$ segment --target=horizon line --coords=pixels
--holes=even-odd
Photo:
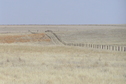
[[[88,25],[86,26],[90,25],[88,26],[92,25],[97,26],[107,25],[109,26],[120,25],[126,25],[126,24],[0,24],[1,27],[3,25],[10,26],[8,25],[12,26],[16,26],[21,25],[21,26],[25,25],[29,26],[27,25],[49,25],[47,26],[52,25],[66,25],[64,26],[69,25],[81,25],[79,26],[84,25]]]

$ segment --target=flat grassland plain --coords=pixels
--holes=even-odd
[[[113,45],[126,46],[126,25],[0,25],[0,84],[126,84],[126,52],[119,51],[115,51],[96,49],[92,49],[81,47],[72,46],[58,45],[51,40],[46,34],[45,30],[51,30],[57,34],[57,36],[67,43],[82,43],[86,44],[88,43],[92,44],[107,45]]]

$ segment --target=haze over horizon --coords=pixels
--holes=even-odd
[[[5,24],[58,24],[56,25],[61,24],[126,24],[126,0],[0,0],[0,25]]]

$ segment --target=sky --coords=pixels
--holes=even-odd
[[[0,0],[0,24],[126,24],[126,0]]]

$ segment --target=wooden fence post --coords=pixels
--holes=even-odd
[[[102,47],[103,50],[103,45],[101,45]]]
[[[91,47],[92,49],[92,45],[91,43]]]
[[[114,50],[114,46],[112,46],[112,50]]]
[[[111,45],[109,45],[109,50],[111,50]]]
[[[109,50],[111,50],[111,46],[109,44]]]
[[[118,51],[118,46],[115,46],[115,51]]]
[[[107,48],[108,51],[108,45],[106,46]]]
[[[97,45],[97,50],[99,47],[99,45]]]
[[[116,46],[116,51],[118,51],[118,46]]]
[[[124,47],[124,52],[126,52],[126,47]]]
[[[123,51],[123,47],[121,45],[120,50],[121,51]]]
[[[120,51],[120,47],[118,45],[117,47],[117,51]]]
[[[105,49],[105,45],[103,45],[103,49]]]
[[[94,48],[94,44],[92,44],[92,48]]]

